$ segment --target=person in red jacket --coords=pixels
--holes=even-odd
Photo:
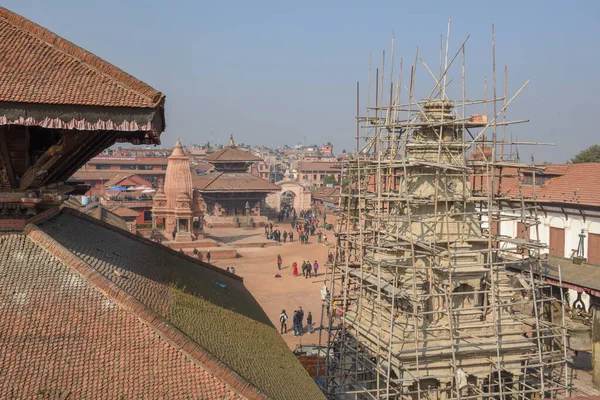
[[[279,270],[281,270],[282,260],[281,255],[278,255],[277,258],[277,265]]]

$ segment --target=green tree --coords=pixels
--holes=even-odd
[[[585,163],[594,162],[600,162],[600,145],[593,145],[588,148],[580,152],[573,158],[569,162],[573,164]]]
[[[333,186],[338,185],[338,183],[334,175],[328,175],[324,177],[323,182],[324,185],[332,184]]]

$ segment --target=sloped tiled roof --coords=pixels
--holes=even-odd
[[[113,213],[119,216],[120,217],[136,217],[140,214],[139,213],[127,207],[120,206],[109,210]]]
[[[87,212],[87,214],[101,221],[121,229],[127,230],[127,226],[125,221],[122,216],[111,211],[100,205],[98,205]]]
[[[83,181],[98,180],[102,179],[106,182],[116,176],[122,175],[128,171],[122,170],[82,170],[80,169],[73,174],[69,181]],[[134,175],[139,175],[143,176],[146,175],[165,175],[167,171],[163,170],[136,170]]]
[[[280,187],[270,182],[245,172],[233,172],[229,173],[216,171],[202,175],[195,175],[192,177],[193,187],[201,191],[210,192],[269,192],[282,190]]]
[[[2,317],[0,328],[0,398],[32,399],[36,398],[71,399],[97,398],[116,399],[160,398],[165,399],[201,399],[242,398],[237,392],[187,356],[148,325],[140,321],[139,316],[125,310],[98,290],[87,280],[24,234],[0,234],[0,310]]]
[[[301,161],[298,168],[300,172],[309,171],[329,171],[333,174],[341,171],[342,166],[342,162],[325,162]]]
[[[107,62],[40,26],[4,8],[0,8],[0,93],[0,101],[26,103],[107,106],[112,107],[154,108],[164,99],[164,95],[143,82]]]
[[[262,159],[249,152],[240,149],[236,147],[230,147],[228,146],[216,152],[209,154],[203,158],[210,163],[229,162],[249,162],[262,161]]]
[[[555,177],[545,182],[543,186],[539,188],[536,196],[538,200],[590,206],[600,206],[600,163],[585,163],[581,164],[571,164],[560,166],[553,166],[557,169],[562,170],[562,174]]]
[[[106,282],[104,292],[112,293],[120,299],[129,299],[126,304],[141,304],[161,331],[178,335],[176,342],[213,376],[251,398],[293,399],[320,399],[325,398],[307,373],[291,352],[262,309],[244,286],[241,279],[219,269],[181,255],[176,252],[121,230],[117,230],[69,209],[63,209],[59,215],[39,225],[38,231],[50,238],[49,248],[61,247],[68,251],[66,257],[78,268],[84,268],[92,279]],[[222,398],[209,396],[187,396],[191,398]],[[204,383],[199,379],[196,384],[202,388]],[[131,398],[149,398],[132,394]],[[168,398],[185,398],[182,394]],[[173,379],[180,374],[174,373]]]
[[[340,193],[340,188],[330,188],[324,187],[326,188],[320,188],[311,192],[312,198],[319,200],[333,203],[337,203],[339,199]]]
[[[525,197],[535,198],[539,203],[556,203],[598,207],[600,203],[600,167],[600,163],[583,163],[581,164],[558,164],[544,165],[544,172],[536,172],[536,184],[535,189],[532,183],[525,183],[524,175],[529,175],[533,173],[524,169],[519,170],[513,167],[506,168],[502,170],[503,177],[501,183],[497,177],[494,182],[496,189],[500,184],[500,193],[514,196],[518,196],[521,191]],[[473,178],[470,179],[471,186],[480,189],[483,182],[484,192],[488,181],[484,179],[476,178],[473,186]],[[519,176],[521,181],[521,188],[519,188]]]

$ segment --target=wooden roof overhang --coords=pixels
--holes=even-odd
[[[136,144],[160,144],[160,133],[164,128],[164,99],[157,109],[136,109],[77,106],[23,105],[0,103],[0,188],[26,190],[66,181],[71,175],[90,159],[117,142],[128,142]]]
[[[102,59],[42,27],[0,6],[0,53],[4,55],[0,60],[0,193],[14,193],[28,191],[36,192],[64,182],[88,160],[116,142],[128,142],[136,144],[160,144],[160,135],[165,129],[164,94]]]

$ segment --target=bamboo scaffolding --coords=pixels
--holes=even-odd
[[[450,19],[445,39],[441,35],[438,77],[416,51],[407,80],[403,85],[403,60],[394,84],[395,57],[393,33],[390,64],[382,52],[381,68],[374,67],[373,80],[370,55],[365,116],[360,114],[360,85],[356,85],[356,153],[342,171],[348,183],[340,193],[333,262],[326,264],[325,282],[329,283],[329,296],[323,301],[319,344],[327,348],[324,359],[316,363],[325,362],[325,373],[317,380],[331,399],[523,399],[570,394],[570,376],[568,372],[564,315],[564,295],[557,299],[542,278],[540,252],[548,247],[539,240],[535,187],[531,196],[524,196],[523,173],[532,174],[533,180],[545,167],[521,161],[505,147],[542,144],[506,138],[506,127],[524,123],[529,120],[508,120],[507,109],[527,85],[527,81],[512,97],[507,92],[508,66],[503,67],[503,93],[498,94],[494,27],[492,27],[492,98],[487,98],[487,77],[485,81],[483,99],[468,99],[466,91],[466,38],[455,52],[450,52]],[[434,80],[433,88],[426,99],[415,99],[418,65]],[[447,89],[452,81],[451,67],[460,62],[461,99],[449,100]],[[536,235],[532,238],[493,231],[495,226],[520,223]],[[556,323],[545,319],[547,306],[554,304],[563,308],[563,321]],[[490,104],[492,120],[467,117],[473,108],[483,107],[485,117]],[[517,181],[518,193],[503,193],[503,183],[511,179]]]

